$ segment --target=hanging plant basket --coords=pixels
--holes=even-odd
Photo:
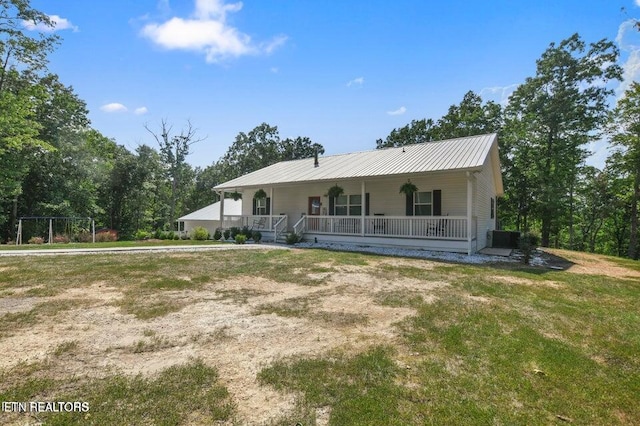
[[[410,182],[412,181],[408,180],[407,182],[403,184],[400,188],[400,192],[401,194],[405,194],[409,196],[413,195],[414,193],[418,191],[418,189],[416,185]]]
[[[242,198],[242,194],[236,191],[230,194],[230,195],[233,200],[236,201]]]
[[[343,188],[337,185],[333,185],[335,186],[330,187],[328,191],[328,197],[331,198],[335,198],[343,194],[344,192]]]
[[[254,193],[254,197],[253,198],[257,200],[258,199],[263,199],[267,198],[267,194],[266,193],[263,189],[259,189]]]

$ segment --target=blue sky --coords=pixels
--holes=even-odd
[[[62,1],[32,0],[32,6],[50,15],[57,23],[56,31],[64,41],[50,57],[50,68],[87,103],[93,127],[131,150],[144,143],[155,146],[144,125],[156,128],[164,118],[178,131],[189,119],[204,140],[192,146],[191,165],[205,167],[221,157],[240,131],[246,132],[263,122],[278,126],[281,138],[304,136],[324,145],[327,154],[375,149],[375,140],[415,119],[439,118],[470,89],[482,95],[483,99],[505,102],[512,90],[535,72],[535,62],[552,41],[557,43],[578,31],[585,41],[616,40],[622,49],[621,61],[629,80],[640,77],[640,37],[629,21],[640,16],[640,0],[476,1],[387,1],[247,0],[240,3],[217,0],[68,0]],[[604,143],[591,147],[597,153],[589,162],[601,166],[606,156]]]

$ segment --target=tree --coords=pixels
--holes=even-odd
[[[490,101],[484,104],[481,97],[472,91],[468,91],[464,96],[459,105],[451,105],[445,115],[436,122],[431,119],[412,120],[409,124],[399,129],[393,129],[386,139],[377,139],[375,148],[397,147],[412,144],[490,133],[498,132],[502,125],[502,109],[500,105]]]
[[[571,205],[579,169],[587,155],[586,144],[596,139],[607,117],[607,97],[613,92],[605,86],[609,80],[621,78],[621,68],[617,65],[618,51],[613,43],[605,40],[591,44],[588,48],[578,35],[574,35],[556,46],[553,42],[537,62],[536,76],[527,79],[512,95],[505,112],[506,121],[504,134],[510,146],[507,157],[514,159],[522,155],[521,149],[531,153],[529,164],[517,165],[525,168],[511,173],[525,175],[528,188],[521,189],[532,197],[532,211],[540,222],[542,246],[549,246],[552,229],[557,228],[567,218],[571,227],[573,218],[567,214]]]
[[[617,149],[611,159],[618,168],[630,176],[632,184],[630,206],[630,231],[627,255],[633,259],[638,259],[639,255],[638,248],[638,203],[640,199],[640,84],[634,81],[619,101],[613,112],[611,126],[611,130],[613,134],[612,143]]]
[[[179,197],[184,193],[182,186],[186,182],[185,175],[191,169],[186,162],[186,157],[190,154],[190,146],[205,139],[196,137],[197,131],[188,120],[186,129],[182,129],[178,135],[170,135],[174,127],[167,123],[167,120],[163,119],[160,124],[160,133],[156,133],[150,129],[148,125],[145,125],[145,129],[154,137],[160,148],[160,156],[165,167],[166,175],[170,183],[171,192],[170,201],[170,210],[166,225],[173,227],[176,219],[177,206]]]
[[[271,126],[265,122],[246,133],[240,132],[221,160],[216,164],[221,182],[227,181],[278,162],[282,161],[313,157],[315,153],[324,154],[324,148],[319,144],[314,143],[307,137],[299,137],[292,139],[280,140],[277,126]]]

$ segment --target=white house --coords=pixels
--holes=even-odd
[[[178,223],[178,229],[188,235],[195,227],[202,227],[208,230],[209,234],[213,235],[216,229],[222,227],[221,220],[221,202],[219,201],[177,219]],[[225,202],[225,214],[234,215],[242,215],[242,200],[227,199]]]
[[[282,162],[264,168],[216,186],[221,196],[226,192],[242,192],[244,201],[241,215],[233,214],[228,207],[229,200],[225,200],[220,209],[223,227],[244,225],[263,230],[264,238],[276,239],[288,232],[295,232],[310,240],[393,246],[415,247],[434,250],[472,253],[487,246],[491,231],[496,228],[496,198],[504,194],[496,133],[377,150]],[[418,188],[413,194],[400,193],[400,187],[409,182]],[[336,186],[344,190],[340,196],[330,198],[329,189]],[[263,198],[253,198],[259,189],[268,195]]]

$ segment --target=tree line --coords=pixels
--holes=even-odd
[[[52,26],[50,19],[23,0],[0,0],[0,242],[15,239],[16,221],[20,216],[90,216],[101,226],[118,230],[122,237],[132,236],[138,229],[173,229],[177,217],[217,201],[213,186],[282,160],[305,158],[324,153],[324,148],[306,137],[280,139],[278,128],[264,122],[248,132],[240,132],[223,157],[206,168],[193,167],[186,161],[193,145],[201,139],[190,121],[178,130],[167,120],[146,126],[154,145],[142,145],[131,151],[91,127],[86,103],[47,69],[47,56],[61,41],[56,35],[25,33],[21,22],[25,20]],[[540,233],[542,245],[639,258],[638,203],[640,196],[640,85],[634,81],[614,105],[611,83],[622,80],[622,69],[617,65],[619,53],[613,42],[603,40],[588,44],[576,34],[558,43],[552,43],[536,62],[536,73],[518,86],[505,105],[484,100],[471,90],[441,118],[414,120],[375,142],[377,149],[492,132],[498,133],[505,194],[499,203],[498,216],[502,228]],[[614,147],[602,170],[586,164],[589,143],[606,139]]]

